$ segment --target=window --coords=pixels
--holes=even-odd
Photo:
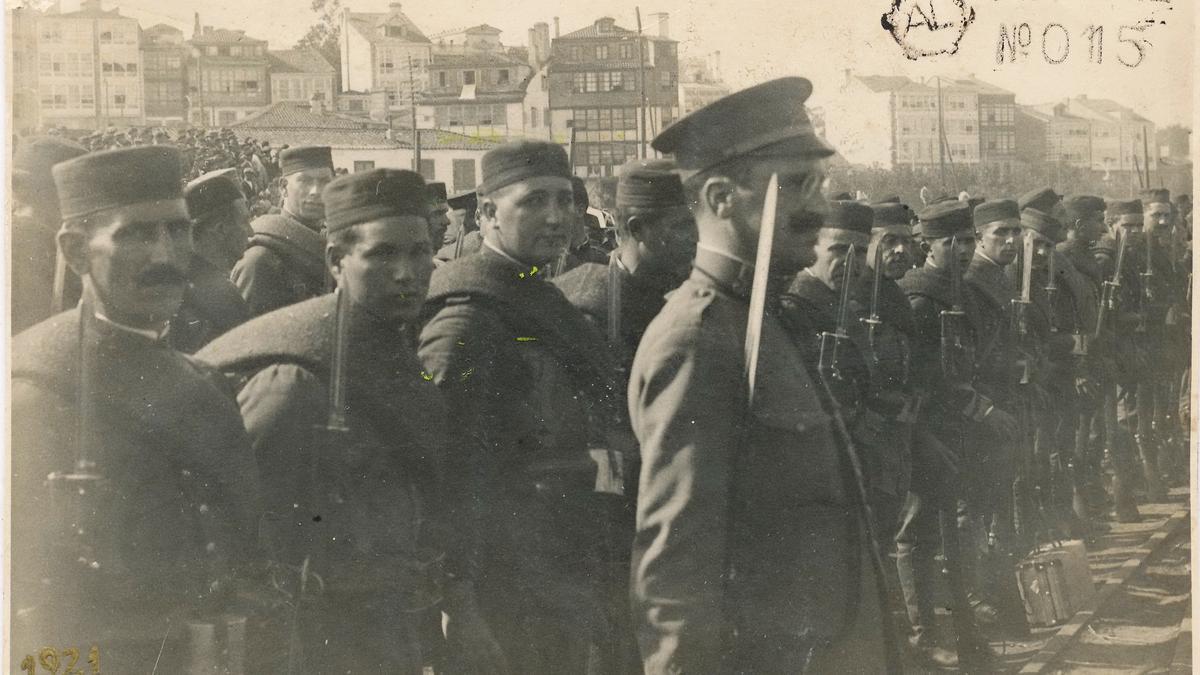
[[[236,112],[232,111],[218,111],[218,124],[223,125],[227,125],[236,122]]]
[[[438,85],[441,87],[447,87],[447,73],[444,71],[438,71]]]
[[[355,160],[353,163],[353,172],[356,173],[373,170],[375,167],[375,162],[370,160]]]
[[[507,69],[499,69],[497,77],[497,84],[508,84],[510,81],[510,71]]]
[[[539,110],[535,107],[530,107],[530,127],[538,127],[538,116]]]
[[[421,159],[418,171],[426,181],[431,181],[435,180],[435,161],[432,159]]]
[[[355,99],[348,101],[348,110],[352,112],[360,112],[364,111],[364,101]]]
[[[634,49],[634,45],[629,43],[622,43],[618,45],[618,57],[623,60],[635,58]]]
[[[136,75],[138,71],[138,65],[135,63],[128,63],[125,67],[125,72],[129,75]]]
[[[465,70],[462,72],[463,78],[463,85],[474,85],[476,82],[476,72],[472,70]]]
[[[219,46],[217,49],[217,55],[222,56],[230,56],[230,47],[226,46]]]
[[[110,30],[105,30],[100,33],[100,40],[101,44],[113,44],[113,32]]]
[[[582,56],[581,47],[574,46],[569,48],[568,52],[569,60],[574,61],[578,61],[582,60]]]
[[[385,27],[385,36],[391,38],[405,38],[405,29],[401,26],[396,26],[390,25]]]
[[[655,42],[655,60],[674,57],[675,52],[675,46],[673,43],[665,42]]]
[[[454,192],[463,192],[475,189],[476,185],[475,159],[454,159],[452,162]]]
[[[598,45],[595,49],[595,58],[598,60],[608,60],[608,45]]]

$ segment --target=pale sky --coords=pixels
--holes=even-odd
[[[508,45],[525,45],[528,28],[538,21],[550,23],[553,38],[553,16],[559,16],[562,34],[581,28],[603,15],[613,16],[622,27],[636,28],[635,6],[640,6],[646,30],[658,30],[652,13],[669,12],[671,37],[680,41],[683,54],[703,55],[720,49],[724,78],[737,88],[782,75],[803,75],[815,83],[814,105],[841,80],[845,67],[864,74],[901,74],[917,77],[973,75],[1015,92],[1019,103],[1038,104],[1081,94],[1117,100],[1159,124],[1192,124],[1194,36],[1192,0],[900,0],[904,8],[932,6],[939,23],[957,11],[955,1],[974,7],[975,15],[956,54],[911,61],[881,25],[880,16],[889,10],[893,0],[774,0],[738,3],[712,0],[611,0],[602,3],[543,0],[411,0],[402,3],[404,12],[427,34],[486,22],[504,31],[500,39]],[[290,48],[315,19],[307,0],[105,0],[105,9],[118,5],[123,13],[138,18],[144,27],[163,21],[191,32],[192,12],[199,10],[203,24],[246,30],[249,35],[269,40],[272,48]],[[1000,23],[1028,22],[1032,41],[1028,55],[1014,63],[996,64]],[[1042,32],[1050,22],[1063,25],[1071,39],[1064,63],[1050,66],[1042,53]],[[1119,41],[1122,24],[1155,21],[1142,33],[1126,29],[1124,37],[1145,38],[1150,44],[1140,65],[1131,68],[1117,60],[1136,61],[1136,47]],[[1087,29],[1095,24],[1104,26],[1103,62],[1090,62]],[[385,11],[388,0],[344,0],[354,11]],[[1050,58],[1062,58],[1062,29],[1052,27],[1047,48]],[[78,6],[78,0],[63,0],[64,12]]]

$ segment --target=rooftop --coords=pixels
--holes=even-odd
[[[244,44],[265,45],[266,41],[250,37],[246,35],[244,30],[210,29],[206,27],[204,31],[198,35],[194,35],[190,41],[194,45],[227,44]]]
[[[496,35],[501,34],[502,30],[485,23],[470,27],[441,31],[428,37],[434,40],[443,37],[454,35],[472,33],[484,33]]]
[[[869,88],[876,92],[891,92],[903,90],[912,90],[924,93],[931,92],[931,88],[903,76],[890,76],[867,75],[855,77]]]
[[[527,65],[527,63],[507,54],[494,52],[482,52],[461,54],[457,53],[439,53],[435,52],[432,56],[430,63],[431,67],[462,67],[493,66],[498,67]]]
[[[276,50],[268,51],[269,66],[272,73],[301,73],[328,74],[332,75],[335,71],[334,67],[316,50],[305,48],[304,49]]]
[[[393,4],[393,11],[381,13],[362,13],[350,12],[348,16],[350,25],[369,41],[374,42],[389,40],[401,40],[406,42],[425,43],[431,42],[421,31],[400,9],[398,4]],[[404,38],[386,37],[380,29],[384,26],[396,26],[404,28]]]

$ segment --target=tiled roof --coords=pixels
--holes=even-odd
[[[173,26],[163,23],[159,23],[143,30],[146,33],[167,33],[182,34],[183,31]]]
[[[93,18],[126,19],[136,21],[134,18],[120,15],[119,9],[115,8],[111,10],[82,9],[71,12],[55,14],[43,14],[43,18]]]
[[[451,35],[464,34],[470,32],[484,32],[494,34],[498,34],[503,33],[501,29],[495,27],[485,23],[474,26],[441,31],[429,36],[432,40]]]
[[[630,30],[619,26],[613,25],[611,31],[600,32],[596,22],[586,27],[566,34],[554,39],[570,39],[595,38],[630,35],[636,35],[636,31]]]
[[[333,74],[335,69],[320,53],[312,49],[291,49],[287,50],[268,51],[269,64],[272,73],[300,73]]]
[[[392,139],[388,139],[385,124],[343,115],[314,113],[303,103],[281,102],[230,126],[238,135],[268,141],[273,144],[286,143],[293,145],[306,144],[328,145],[341,148],[412,148],[413,135],[410,129],[392,130]],[[488,150],[500,143],[443,130],[420,129],[422,148],[430,150],[452,149],[461,150]]]
[[[1130,121],[1152,123],[1131,109],[1109,99],[1095,99],[1090,98],[1076,98],[1071,101],[1071,105],[1080,105],[1093,111]]]
[[[244,31],[239,31],[223,29],[214,29],[210,31],[193,37],[189,42],[196,44],[266,44],[266,41],[251,37],[245,35]]]
[[[387,38],[378,30],[381,25],[396,25],[403,26],[406,30],[406,36],[404,40],[408,42],[429,43],[430,41],[412,21],[403,12],[367,13],[360,13],[350,12],[349,17],[349,23],[355,28],[367,39],[372,42],[397,38]]]
[[[478,52],[462,54],[455,53],[449,54],[435,52],[432,56],[430,67],[436,67],[441,66],[445,67],[506,66],[520,66],[528,64],[507,54],[494,52]]]
[[[956,85],[974,90],[976,93],[988,95],[1013,95],[1015,93],[975,78],[966,78],[952,80]]]
[[[885,76],[869,75],[867,76],[856,76],[860,81],[875,92],[895,91],[906,89],[928,89],[928,87],[903,76]]]

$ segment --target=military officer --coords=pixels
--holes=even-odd
[[[74,304],[79,295],[79,283],[62,260],[57,263],[55,236],[62,223],[51,170],[53,165],[86,154],[86,148],[68,140],[49,135],[22,139],[13,157],[13,194],[15,207],[12,214],[11,334],[15,334],[51,316],[55,311]],[[66,297],[52,298],[55,288]]]
[[[491,150],[483,158],[478,213],[485,241],[479,253],[449,262],[433,274],[419,351],[425,370],[445,396],[459,434],[447,472],[475,519],[466,532],[475,539],[471,578],[475,597],[511,668],[526,673],[580,673],[586,670],[591,647],[603,629],[604,589],[598,587],[606,528],[598,492],[619,492],[619,475],[613,475],[618,453],[630,453],[632,446],[614,389],[612,362],[602,336],[545,276],[546,266],[567,247],[575,220],[567,154],[557,144],[520,140]],[[451,659],[461,638],[453,624],[445,631]]]
[[[437,387],[423,378],[415,352],[402,337],[402,327],[416,321],[433,271],[426,185],[414,172],[380,169],[340,177],[326,187],[327,264],[337,283],[337,291],[268,313],[217,339],[198,355],[238,382],[238,402],[261,471],[273,477],[265,492],[270,525],[281,546],[281,560],[297,572],[291,588],[300,590],[298,627],[304,654],[291,654],[292,662],[309,672],[361,670],[420,674],[422,661],[415,622],[417,611],[436,601],[431,563],[446,544],[444,529],[420,525],[425,520],[444,525],[438,467],[445,439],[445,417]]]
[[[165,334],[186,293],[191,225],[183,198],[180,155],[170,146],[146,146],[88,154],[56,165],[53,170],[63,221],[57,240],[63,257],[84,281],[81,303],[14,337],[12,371],[12,458],[13,520],[12,603],[14,661],[45,646],[97,647],[101,666],[108,672],[184,671],[190,667],[185,623],[199,615],[227,611],[231,581],[250,568],[257,558],[258,478],[237,410],[215,373],[168,347]]]
[[[920,664],[946,666],[958,660],[975,665],[986,655],[975,636],[974,612],[963,607],[967,590],[973,586],[976,520],[991,507],[986,494],[1004,459],[988,452],[982,440],[992,438],[1012,439],[1016,434],[1016,418],[977,386],[976,357],[987,334],[979,306],[981,300],[962,279],[976,248],[971,212],[967,203],[952,200],[930,204],[919,213],[924,265],[907,273],[898,283],[907,296],[913,312],[912,375],[922,398],[921,412],[914,435],[912,452],[915,466],[897,540],[897,566],[912,629],[908,639]],[[955,613],[955,628],[960,647],[957,659],[937,637],[934,611],[935,557],[940,542],[955,565],[950,567],[952,588],[958,589]],[[978,597],[973,604],[980,614],[989,615]],[[953,523],[956,512],[961,514],[956,527]]]
[[[635,620],[646,673],[707,672],[895,672],[881,571],[864,506],[866,498],[852,447],[843,443],[806,362],[771,311],[762,319],[756,391],[752,403],[743,369],[750,288],[755,274],[793,274],[812,262],[820,209],[821,160],[833,151],[816,136],[803,108],[812,88],[808,80],[793,77],[775,80],[729,95],[677,121],[652,141],[656,151],[671,153],[683,172],[685,193],[697,220],[699,242],[691,276],[675,291],[647,329],[634,360],[628,396],[631,419],[643,454],[632,570]],[[754,270],[764,198],[773,173],[780,187],[771,270]]]
[[[239,289],[253,316],[320,295],[328,289],[327,274],[323,260],[324,238],[322,231],[324,208],[321,198],[322,190],[334,178],[331,150],[326,145],[286,148],[280,155],[280,165],[284,183],[282,213],[261,216],[250,223],[254,232],[249,246],[232,270],[231,279]]]
[[[250,318],[248,307],[229,277],[230,271],[245,249],[250,234],[249,213],[243,194],[230,177],[232,170],[227,169],[199,176],[185,187],[184,196],[193,225],[193,250],[187,270],[189,285],[179,312],[172,320],[170,337],[171,345],[183,353],[193,353],[213,339]]]

